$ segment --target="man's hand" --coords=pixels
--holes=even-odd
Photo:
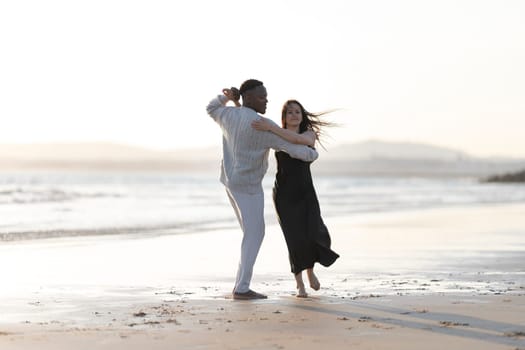
[[[225,96],[230,100],[234,102],[236,106],[240,106],[239,100],[240,98],[240,93],[238,89],[234,87],[233,87],[229,89],[228,88],[224,88],[222,91]]]

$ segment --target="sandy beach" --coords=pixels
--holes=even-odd
[[[238,256],[239,230],[213,230],[190,235],[165,233],[71,238],[0,243],[0,264],[2,272],[0,323],[0,349],[312,349],[327,346],[333,349],[525,349],[525,235],[524,228],[525,204],[507,204],[356,215],[352,217],[325,219],[332,235],[333,247],[342,257],[330,268],[316,267],[322,286],[320,291],[310,291],[307,299],[297,299],[283,238],[276,223],[268,223],[266,237],[257,262],[252,288],[269,295],[269,299],[260,301],[233,301],[230,296]]]

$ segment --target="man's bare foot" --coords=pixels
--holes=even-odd
[[[317,291],[320,289],[320,283],[313,271],[313,269],[308,269],[307,271],[307,275],[309,280],[310,286],[311,288]]]

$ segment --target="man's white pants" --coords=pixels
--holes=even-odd
[[[241,247],[241,255],[234,290],[234,292],[243,293],[249,290],[254,265],[263,240],[265,231],[264,214],[264,194],[262,190],[258,193],[252,194],[241,192],[231,190],[227,188],[226,190],[232,206],[236,214],[243,233],[243,237]]]

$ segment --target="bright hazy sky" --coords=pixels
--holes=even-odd
[[[460,149],[474,155],[525,156],[525,1],[442,0],[384,1],[343,0],[251,1],[218,0],[169,1],[144,0],[0,1],[0,143],[107,141],[162,149],[220,145],[220,130],[205,113],[205,106],[223,87],[238,86],[249,77],[262,80],[268,89],[269,103],[266,116],[278,122],[282,102],[295,97],[312,111],[340,108],[345,109],[329,118],[343,126],[332,130],[328,145],[372,139],[419,142]]]

